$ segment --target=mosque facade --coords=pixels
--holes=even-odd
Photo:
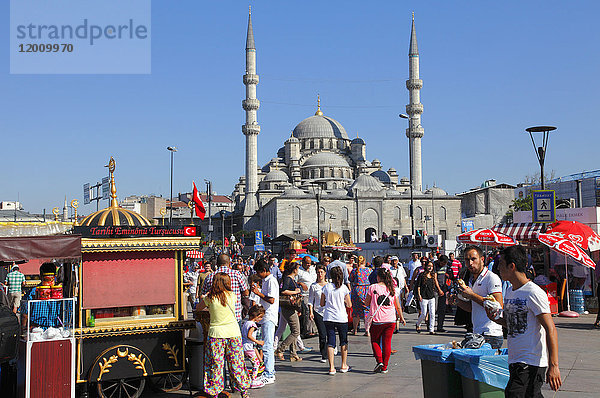
[[[412,23],[409,54],[409,78],[406,82],[410,100],[406,108],[408,123],[407,134],[411,178],[400,178],[396,170],[390,166],[386,171],[378,159],[367,160],[366,143],[362,138],[350,138],[341,123],[323,112],[318,98],[316,113],[297,124],[275,156],[262,167],[258,168],[257,149],[260,128],[257,115],[260,103],[257,97],[258,75],[256,71],[256,51],[251,16],[249,16],[246,46],[246,73],[243,80],[246,87],[246,98],[241,102],[246,114],[246,123],[241,127],[246,139],[246,175],[240,178],[233,191],[236,213],[243,214],[244,230],[260,230],[273,237],[283,234],[307,234],[316,236],[319,225],[321,232],[336,231],[347,243],[369,241],[373,231],[377,235],[410,235],[413,229],[410,216],[411,186],[414,205],[414,229],[452,240],[460,233],[461,211],[461,199],[435,186],[423,192],[421,166],[421,142],[424,132],[421,122],[423,106],[420,102],[420,90],[423,82],[419,77],[419,63],[414,16]]]

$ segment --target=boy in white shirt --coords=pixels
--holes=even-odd
[[[275,371],[274,366],[275,362],[274,353],[274,348],[275,326],[278,320],[279,302],[279,284],[276,279],[270,272],[270,267],[264,260],[260,259],[255,263],[254,267],[255,273],[263,279],[261,288],[255,282],[250,290],[260,298],[260,303],[265,309],[265,314],[262,320],[262,336],[264,341],[263,350],[265,369],[261,381],[264,384],[271,384],[275,382]]]
[[[508,288],[504,302],[504,309],[502,317],[495,319],[494,312],[486,306],[486,311],[488,318],[501,325],[507,327],[508,333],[507,343],[510,378],[504,395],[509,398],[518,397],[543,397],[541,393],[541,387],[545,379],[552,389],[556,391],[561,386],[561,382],[558,360],[558,353],[557,332],[552,318],[546,293],[526,277],[527,261],[525,250],[522,246],[513,246],[504,249],[500,255],[499,268],[502,279],[511,282],[512,286]]]

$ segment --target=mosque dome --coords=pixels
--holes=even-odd
[[[306,160],[302,166],[305,167],[317,167],[321,166],[334,167],[351,167],[346,160],[340,156],[331,152],[320,152],[313,155]]]
[[[346,131],[342,125],[337,121],[329,117],[318,114],[307,118],[300,122],[293,130],[293,136],[299,139],[308,138],[326,138],[349,139]]]
[[[386,197],[395,197],[402,196],[402,193],[394,189],[388,189],[386,193]]]
[[[435,186],[431,188],[426,190],[425,193],[426,195],[430,195],[433,193],[434,196],[443,196],[447,195],[447,192],[442,189],[438,187]]]
[[[118,205],[116,193],[116,186],[114,176],[115,162],[113,158],[111,157],[108,167],[109,167],[111,194],[111,205],[107,208],[93,213],[83,219],[80,224],[82,226],[150,226],[151,224],[149,220],[137,213],[123,208]]]
[[[382,170],[378,170],[370,174],[372,176],[376,178],[380,181],[385,184],[387,183],[391,183],[391,179],[388,173]]]
[[[283,181],[287,182],[289,180],[288,176],[285,172],[281,170],[275,169],[276,170],[271,170],[265,177],[263,180],[264,181],[280,182]]]
[[[410,183],[410,179],[406,177],[402,177],[400,180],[400,184],[403,185],[409,185]]]
[[[359,137],[354,138],[351,142],[351,145],[356,144],[358,144],[365,145],[365,141],[361,138]]]
[[[286,197],[303,197],[307,196],[306,192],[305,192],[301,189],[295,186],[292,186],[284,191],[283,196]]]
[[[330,191],[329,192],[329,196],[332,197],[346,197],[348,194],[347,190],[343,189],[334,189]]]
[[[356,179],[352,184],[348,190],[352,191],[356,190],[362,192],[372,191],[377,192],[382,191],[384,188],[382,183],[376,178],[370,175],[364,174],[356,178]]]

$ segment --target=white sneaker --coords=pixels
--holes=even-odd
[[[271,384],[275,383],[275,377],[270,377],[262,376],[260,379],[260,380],[263,384],[264,385]]]
[[[334,355],[338,355],[338,348],[337,347],[338,346],[334,347]]]

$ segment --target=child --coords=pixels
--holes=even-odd
[[[254,305],[249,309],[248,316],[248,320],[243,323],[242,330],[242,338],[244,353],[245,357],[250,359],[253,365],[252,376],[252,380],[251,388],[259,388],[264,386],[264,382],[259,379],[258,375],[262,360],[262,353],[254,345],[264,346],[264,341],[255,339],[255,333],[258,328],[257,324],[262,320],[265,314],[265,310],[263,306],[259,305]]]

